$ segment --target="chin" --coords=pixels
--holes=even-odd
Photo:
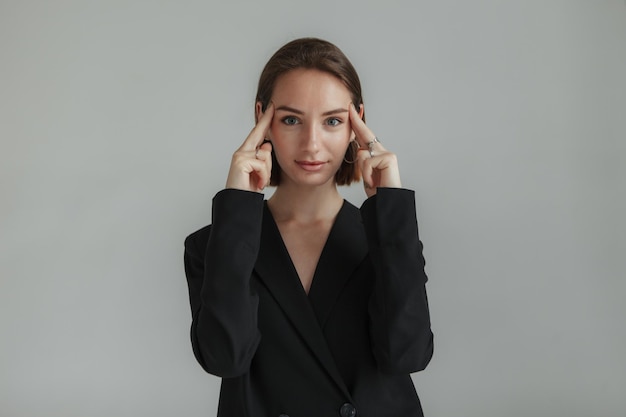
[[[314,173],[306,172],[300,172],[296,175],[288,175],[283,171],[282,175],[289,178],[291,182],[299,186],[309,187],[318,186],[322,186],[328,184],[328,182],[334,182],[335,174],[334,171],[330,176],[328,172],[312,172]]]
[[[310,176],[307,178],[299,178],[294,181],[297,185],[309,187],[313,187],[326,185],[330,182],[334,182],[334,175],[330,177],[324,176],[325,177],[317,176]]]

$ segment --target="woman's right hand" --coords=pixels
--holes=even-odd
[[[273,102],[269,104],[264,113],[261,112],[261,105],[257,102],[257,123],[241,146],[237,150],[233,155],[228,176],[226,183],[226,188],[243,190],[248,191],[260,192],[269,184],[272,164],[272,158],[271,156],[272,146],[270,142],[264,142],[268,130],[271,124],[274,113],[274,107]]]

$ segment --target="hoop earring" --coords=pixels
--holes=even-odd
[[[352,164],[356,162],[357,161],[356,154],[358,148],[358,144],[354,138],[353,140],[351,140],[350,144],[343,159],[344,162],[348,164]],[[348,153],[352,154],[353,160],[351,161],[347,160],[346,157]],[[355,147],[354,145],[356,145],[356,149]]]

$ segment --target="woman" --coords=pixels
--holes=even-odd
[[[192,347],[197,360],[207,372],[222,377],[218,417],[242,416],[341,417],[422,416],[422,410],[409,373],[423,369],[431,358],[433,348],[425,286],[424,261],[416,223],[414,193],[401,187],[397,158],[384,147],[365,124],[360,82],[352,65],[338,47],[319,39],[308,38],[291,41],[274,54],[261,73],[256,100],[256,126],[233,156],[225,190],[214,196],[212,224],[192,234],[185,240],[185,263],[193,320],[191,330]],[[362,174],[367,199],[360,209],[343,200],[336,187],[358,180]],[[264,201],[262,191],[267,184],[277,186],[270,200]]]

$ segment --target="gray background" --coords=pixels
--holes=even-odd
[[[425,250],[436,352],[429,369],[413,376],[428,417],[626,416],[625,235],[626,191],[626,5],[624,1],[443,1],[433,2],[292,1],[270,0],[247,4],[198,1],[0,1],[0,415],[79,417],[215,415],[219,379],[204,373],[192,357],[188,333],[190,318],[182,260],[184,236],[210,222],[211,197],[223,186],[231,154],[253,126],[253,97],[260,69],[275,49],[295,37],[314,35],[332,40],[348,54],[362,76],[369,125],[399,158],[404,185],[415,190]],[[365,198],[359,185],[342,190],[357,205]]]

